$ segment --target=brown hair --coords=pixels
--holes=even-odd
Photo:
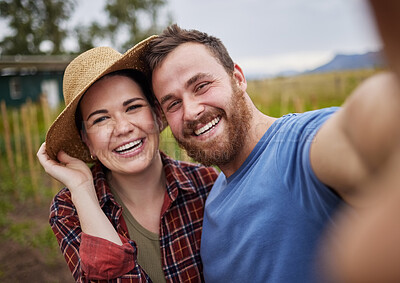
[[[203,44],[219,62],[224,68],[228,74],[232,74],[234,70],[234,63],[227,50],[220,39],[197,30],[188,30],[180,28],[176,23],[168,27],[156,38],[151,41],[149,45],[149,50],[145,56],[151,74],[154,69],[161,64],[168,54],[181,44],[190,42]]]

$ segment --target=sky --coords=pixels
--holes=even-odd
[[[336,54],[356,54],[377,50],[382,47],[368,9],[366,0],[197,0],[167,0],[168,4],[161,14],[160,22],[164,23],[168,13],[172,16],[175,22],[183,28],[196,29],[203,31],[220,38],[228,49],[234,61],[241,66],[245,74],[250,76],[259,75],[269,75],[288,70],[302,71],[314,68],[329,61]],[[78,4],[71,24],[86,23],[94,19],[101,22],[105,15],[102,10],[105,0],[80,0]]]

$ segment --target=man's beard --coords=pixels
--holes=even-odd
[[[192,122],[185,126],[184,138],[180,139],[176,137],[179,144],[187,153],[193,159],[207,166],[214,165],[221,166],[229,163],[233,161],[241,151],[245,143],[245,139],[249,133],[250,123],[252,115],[245,101],[244,92],[232,81],[232,98],[228,106],[230,114],[229,118],[223,109],[217,109],[214,111],[203,114],[200,119]],[[186,140],[185,137],[190,137],[193,133],[195,125],[203,121],[210,121],[210,117],[215,117],[219,116],[226,121],[227,129],[225,129],[225,133],[220,135],[217,139],[213,139],[209,141],[202,141],[198,142],[193,140]]]

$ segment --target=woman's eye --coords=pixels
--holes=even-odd
[[[93,122],[92,124],[94,125],[106,120],[108,118],[105,116],[101,116],[103,117],[96,118]]]

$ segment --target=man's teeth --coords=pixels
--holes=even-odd
[[[198,136],[202,134],[203,134],[208,131],[212,128],[217,124],[218,124],[221,118],[220,117],[216,117],[210,122],[204,126],[199,129],[194,131],[195,135]]]
[[[134,150],[134,149],[142,144],[142,140],[140,139],[138,140],[137,140],[121,146],[115,149],[116,152],[121,153],[130,150]]]

